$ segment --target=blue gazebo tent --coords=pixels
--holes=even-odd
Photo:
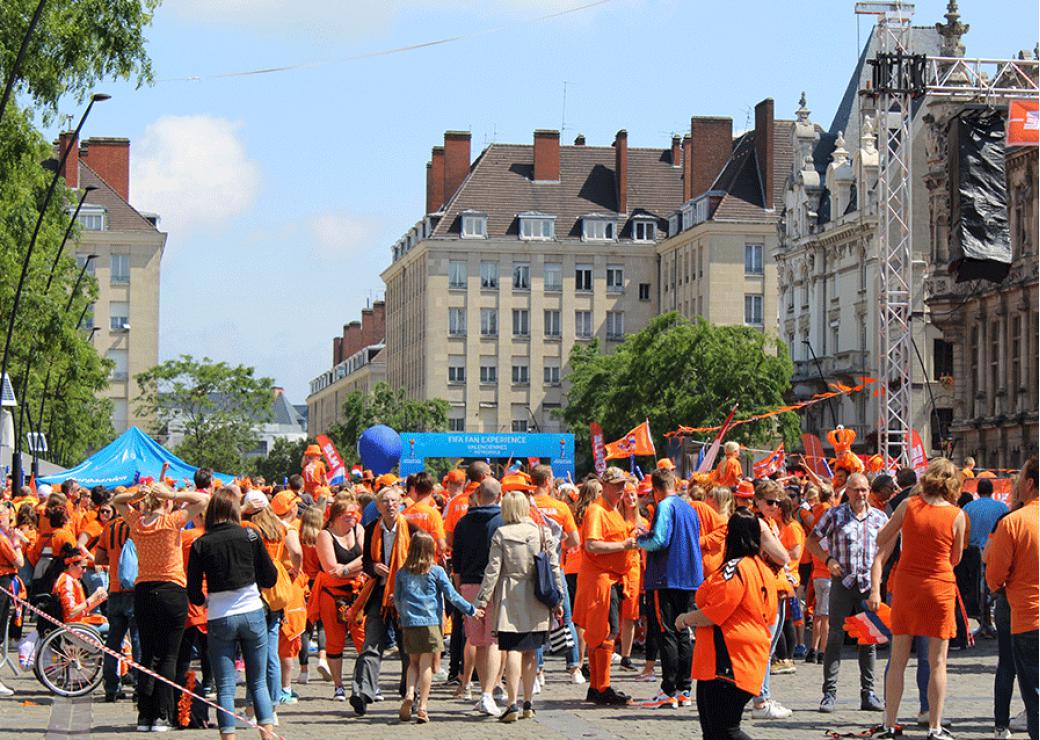
[[[133,485],[138,479],[148,477],[158,478],[165,464],[170,463],[165,476],[179,482],[192,480],[197,468],[183,461],[136,427],[130,427],[126,432],[79,464],[63,472],[39,478],[36,483],[58,484],[71,478],[87,488],[99,485],[109,488]],[[229,483],[234,476],[216,473],[217,478]]]

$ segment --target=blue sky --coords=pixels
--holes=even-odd
[[[591,0],[365,0],[166,0],[147,35],[158,84],[135,91],[129,84],[98,86],[114,98],[93,110],[83,136],[125,136],[131,140],[131,202],[140,209],[158,212],[169,235],[162,271],[160,358],[186,353],[252,365],[285,387],[292,402],[303,403],[310,380],[331,365],[331,338],[384,288],[378,274],[389,264],[389,246],[423,215],[426,160],[446,129],[471,129],[474,156],[490,141],[528,143],[535,128],[564,128],[564,142],[583,132],[591,145],[609,145],[616,130],[626,128],[631,146],[667,146],[672,132],[688,131],[690,115],[729,115],[741,131],[758,100],[774,97],[777,117],[791,118],[804,89],[815,121],[827,127],[872,23],[853,14],[853,2],[835,1],[707,3],[701,0],[613,0],[555,18],[535,19],[583,5]],[[1038,8],[1034,0],[960,2],[968,56],[1007,57],[1037,44]],[[946,0],[917,1],[915,24],[941,22]],[[352,56],[458,36],[459,41],[397,54],[350,60]],[[219,74],[288,65],[305,65],[281,73],[220,78]],[[78,117],[79,109],[70,101],[65,111]]]

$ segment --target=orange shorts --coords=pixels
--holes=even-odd
[[[294,658],[298,656],[301,650],[302,644],[302,637],[298,636],[288,640],[284,635],[280,635],[279,640],[278,654],[280,658]]]

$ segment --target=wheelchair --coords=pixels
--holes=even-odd
[[[104,637],[94,626],[86,624],[74,624],[59,629],[46,620],[39,618],[37,625],[37,631],[40,638],[36,646],[33,661],[33,671],[38,681],[51,693],[58,696],[72,698],[90,695],[103,682],[103,651],[87,640],[92,639],[104,645]],[[61,605],[53,594],[40,594],[31,600],[31,604],[47,614],[61,618]]]

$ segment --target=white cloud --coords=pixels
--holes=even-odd
[[[133,202],[138,209],[157,213],[162,217],[161,228],[166,231],[180,231],[217,226],[248,210],[254,204],[260,183],[260,169],[257,163],[249,158],[238,134],[240,125],[227,119],[204,115],[162,117],[147,126],[143,135],[135,144],[132,168]]]
[[[343,259],[356,256],[359,250],[381,246],[379,241],[380,231],[378,223],[368,218],[340,212],[324,212],[313,217],[309,223],[310,234],[314,241],[314,255],[324,259]]]

